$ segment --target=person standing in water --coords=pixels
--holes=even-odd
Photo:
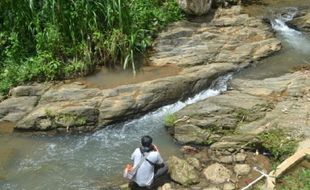
[[[141,138],[141,147],[135,149],[131,156],[131,160],[133,161],[133,165],[134,167],[138,165],[140,162],[140,164],[139,168],[138,168],[135,176],[130,184],[130,188],[133,189],[150,189],[154,186],[154,182],[160,177],[166,174],[167,174],[168,168],[166,164],[164,162],[160,154],[158,148],[151,142],[153,141],[151,137],[147,135]],[[144,159],[141,164],[141,159]]]

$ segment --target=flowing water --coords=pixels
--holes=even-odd
[[[154,143],[158,145],[163,156],[165,158],[173,154],[178,154],[177,149],[179,148],[173,141],[164,128],[163,121],[165,116],[179,110],[185,106],[218,94],[227,89],[227,81],[232,77],[228,75],[217,80],[211,88],[198,94],[194,97],[189,99],[185,102],[178,102],[174,104],[163,107],[138,119],[105,128],[92,134],[75,135],[51,137],[45,136],[31,136],[16,134],[10,134],[11,128],[10,124],[6,124],[5,130],[0,131],[0,190],[38,190],[49,189],[54,190],[93,189],[95,190],[116,185],[125,183],[121,176],[123,168],[126,163],[130,162],[129,157],[133,150],[139,145],[140,137],[147,134],[154,138]],[[278,4],[282,11],[285,10],[287,14],[277,14],[278,8],[273,6],[268,12],[273,27],[278,37],[282,42],[284,47],[282,51],[273,56],[263,60],[251,67],[240,72],[236,77],[241,77],[258,79],[280,75],[286,73],[296,65],[310,64],[310,57],[309,36],[286,26],[285,22],[299,10],[296,8],[285,8],[283,4]],[[287,1],[289,6],[295,6],[291,1]],[[304,2],[309,4],[309,0],[304,0]]]
[[[310,9],[310,0],[297,0],[293,1],[289,0],[265,0],[264,2],[268,3],[268,7],[263,9],[264,8],[258,9],[259,6],[249,7],[245,8],[245,12],[250,13],[258,17],[270,18],[270,20],[272,27],[276,33],[277,38],[282,42],[282,47],[281,51],[270,57],[264,59],[255,64],[248,68],[242,71],[238,75],[234,76],[240,78],[260,79],[279,76],[289,72],[293,71],[296,67],[306,65],[310,65],[310,33],[303,33],[287,26],[286,22],[292,20],[293,18],[298,12],[301,7],[305,7]],[[293,7],[297,5],[301,6],[299,7]]]
[[[86,135],[75,135],[52,137],[36,137],[0,136],[0,145],[5,148],[4,153],[8,157],[15,157],[14,160],[4,160],[1,162],[9,162],[3,167],[8,167],[0,173],[2,180],[0,178],[0,189],[7,190],[26,189],[24,190],[47,189],[99,189],[103,187],[113,186],[124,183],[121,176],[124,165],[130,162],[129,158],[134,149],[139,145],[141,136],[146,135],[151,135],[154,139],[154,143],[160,147],[160,151],[165,159],[171,154],[178,155],[177,147],[165,130],[163,122],[166,115],[173,113],[181,109],[185,106],[218,94],[227,89],[227,81],[231,78],[231,74],[216,80],[211,88],[198,94],[184,102],[179,102],[161,108],[140,118],[121,124],[110,126],[95,133]]]

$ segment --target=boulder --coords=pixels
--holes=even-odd
[[[309,112],[304,110],[310,110],[310,79],[310,72],[306,70],[288,74],[278,77],[261,80],[235,79],[231,82],[232,90],[226,92],[216,97],[211,97],[206,100],[191,105],[184,108],[175,114],[177,120],[185,116],[189,119],[185,121],[175,123],[174,127],[174,137],[182,143],[186,138],[183,132],[178,135],[178,126],[182,129],[185,125],[194,129],[193,131],[199,131],[196,135],[197,141],[192,143],[200,144],[203,138],[207,142],[211,142],[211,150],[228,150],[231,148],[237,150],[243,148],[252,143],[256,143],[260,140],[256,136],[267,130],[280,128],[288,134],[290,138],[303,140],[310,137],[310,132],[307,123]],[[221,159],[223,163],[229,163],[233,160],[227,157]],[[196,139],[190,129],[187,129],[190,139]],[[210,138],[216,136],[218,138]],[[205,136],[200,134],[206,134]]]
[[[30,97],[24,96],[26,97],[12,97],[5,100],[0,103],[0,121],[6,121],[15,122],[19,120],[29,113],[36,105],[38,101],[38,97],[34,96],[28,96]]]
[[[14,97],[29,96],[40,96],[52,85],[48,84],[36,84],[38,85],[24,86],[19,86],[14,88],[10,90],[10,94]]]
[[[195,15],[199,16],[205,14],[207,14],[211,8],[212,2],[214,0],[179,0],[177,1],[182,10],[186,13],[191,15]]]
[[[172,179],[178,183],[182,184],[183,186],[187,186],[199,183],[199,174],[194,167],[194,166],[191,165],[186,161],[175,156],[173,156],[168,159],[169,172]]]
[[[302,31],[310,32],[310,10],[307,11],[307,12],[301,15],[300,15],[292,20],[293,21],[289,21],[288,24],[292,25],[298,29]]]
[[[238,175],[246,175],[250,173],[251,169],[251,167],[247,164],[236,164],[234,167],[234,172]]]
[[[217,184],[221,184],[228,181],[232,175],[232,172],[228,169],[222,165],[217,163],[216,163],[209,166],[205,169],[204,168],[203,173],[206,179],[209,180],[210,180],[211,183]]]

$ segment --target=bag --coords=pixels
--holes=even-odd
[[[124,170],[123,177],[128,179],[131,180],[133,179],[136,174],[137,170],[137,168],[132,168],[134,167],[130,164],[127,164]]]

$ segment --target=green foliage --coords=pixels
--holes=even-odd
[[[277,180],[281,182],[279,184],[278,182],[279,190],[309,190],[310,188],[310,169],[302,168],[300,168],[296,171],[295,171],[289,175],[286,175],[283,179]]]
[[[277,160],[281,161],[283,160],[287,157],[294,153],[295,150],[297,146],[297,142],[286,135],[284,131],[280,129],[274,129],[270,130],[260,134],[259,137],[258,137],[262,144],[262,146],[270,152],[276,161]]]
[[[173,114],[169,114],[165,116],[164,121],[165,126],[169,127],[174,126],[176,119],[177,119],[175,115]]]
[[[175,0],[77,0],[73,1],[61,0],[48,0],[44,1],[22,0],[16,0],[13,4],[11,0],[0,0],[0,92],[5,92],[11,87],[22,83],[25,81],[31,81],[35,80],[40,81],[60,79],[77,75],[84,75],[93,71],[96,65],[103,64],[115,66],[120,64],[124,69],[131,68],[135,73],[136,65],[136,54],[143,52],[150,46],[151,42],[157,31],[161,29],[169,23],[181,19],[182,15]]]

